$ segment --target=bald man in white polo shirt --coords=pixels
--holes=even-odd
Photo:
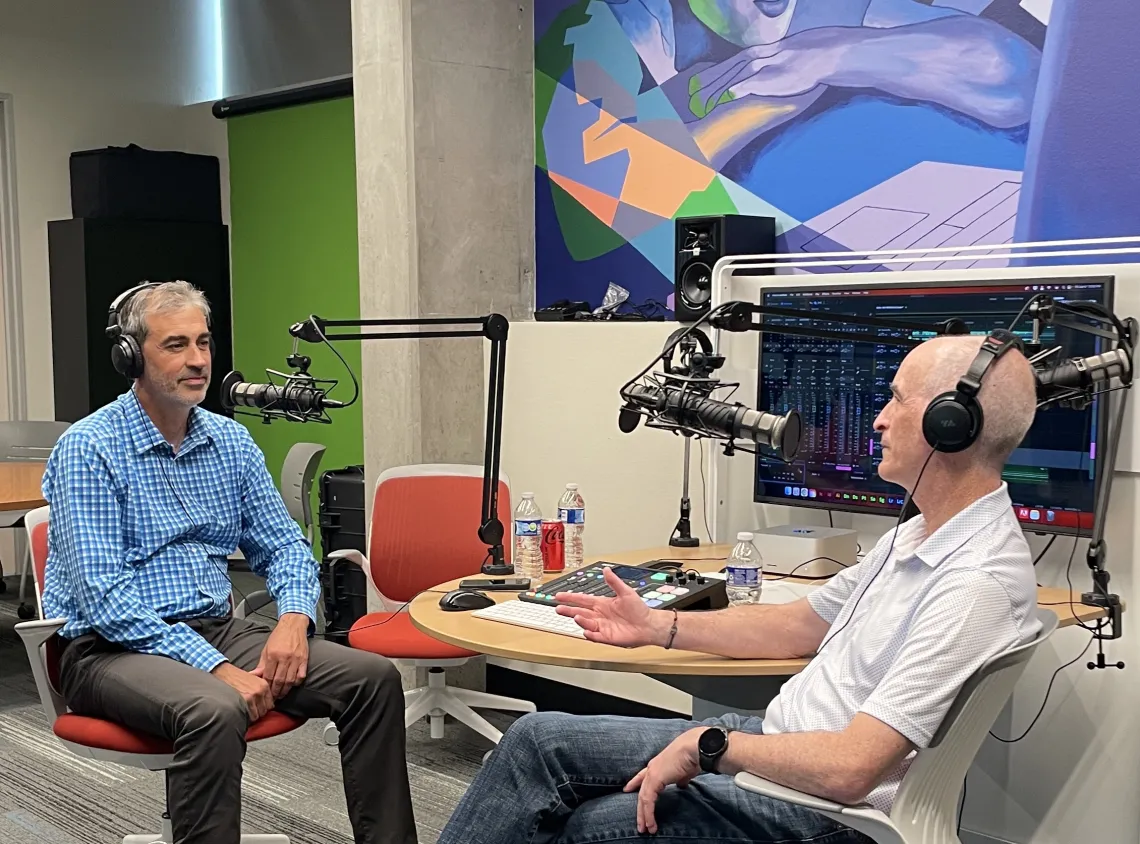
[[[793,658],[816,654],[805,670],[785,684],[762,719],[730,715],[702,722],[545,713],[525,715],[512,725],[469,789],[439,839],[440,844],[634,842],[649,832],[671,842],[737,841],[866,844],[870,839],[815,812],[735,788],[732,775],[744,770],[796,789],[848,804],[865,801],[887,813],[915,751],[929,743],[966,679],[991,657],[1036,636],[1036,585],[1031,558],[1000,471],[1032,424],[1036,406],[1035,383],[1029,362],[1014,348],[990,365],[978,396],[985,420],[977,442],[957,454],[933,450],[923,435],[922,418],[931,398],[954,387],[979,352],[981,337],[944,337],[925,342],[906,356],[892,384],[892,399],[874,422],[884,448],[878,474],[908,491],[922,514],[884,535],[863,562],[840,573],[810,596],[790,604],[740,606],[709,613],[653,612],[617,577],[607,577],[617,598],[562,595],[561,613],[575,617],[588,639],[628,647],[655,644],[738,658]]]

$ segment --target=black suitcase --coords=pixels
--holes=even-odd
[[[146,150],[133,144],[127,147],[112,147],[74,152],[70,157],[72,213],[76,219],[110,218],[114,219],[222,223],[220,163],[217,157],[173,151]]]
[[[366,554],[365,497],[364,466],[351,466],[324,472],[320,477],[319,496],[320,502],[318,518],[323,554],[326,558],[321,562],[321,578],[325,601],[326,638],[345,643],[347,631],[355,621],[367,613],[367,583],[365,574],[357,565],[342,562],[333,569],[326,556],[332,551],[354,549]]]

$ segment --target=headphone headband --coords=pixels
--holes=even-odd
[[[985,339],[969,368],[959,381],[957,387],[958,392],[971,397],[976,397],[981,388],[985,373],[1000,357],[1013,348],[1023,351],[1024,347],[1020,338],[1005,329],[994,329]]]
[[[109,309],[109,314],[108,329],[119,326],[119,316],[121,311],[127,300],[136,294],[146,289],[159,286],[159,282],[148,282],[141,283],[122,292],[112,302]]]
[[[954,390],[937,395],[926,408],[922,424],[925,439],[933,449],[947,453],[963,451],[976,442],[982,430],[984,417],[981,405],[977,397],[987,372],[999,358],[1012,349],[1025,350],[1021,339],[1006,329],[994,329],[986,337],[967,371],[959,380]]]

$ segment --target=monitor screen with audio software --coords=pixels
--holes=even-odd
[[[804,433],[797,458],[789,465],[765,453],[756,458],[754,501],[895,516],[904,504],[902,489],[879,478],[876,469],[881,458],[879,436],[872,428],[875,417],[890,398],[890,382],[907,349],[897,345],[803,338],[766,330],[760,340],[758,407],[779,414],[797,407],[803,417]],[[994,328],[1008,327],[1029,297],[1045,291],[1058,300],[1091,300],[1112,309],[1112,277],[1062,278],[939,283],[887,283],[858,288],[847,286],[764,287],[761,304],[824,313],[888,317],[922,323],[936,323],[952,317],[964,319],[971,333],[984,334]],[[1098,470],[1097,439],[1104,426],[1107,401],[1097,400],[1086,410],[1052,408],[1039,412],[1030,432],[1011,458],[1003,473],[1019,520],[1029,529],[1068,534],[1091,530]],[[1108,348],[1106,341],[1073,329],[1048,327],[1039,339],[1043,347],[1062,346],[1061,357],[1093,355]],[[765,316],[764,325],[792,324],[884,337],[896,334],[896,330],[855,327],[823,320]],[[1032,322],[1023,318],[1015,332],[1028,341],[1032,335]]]

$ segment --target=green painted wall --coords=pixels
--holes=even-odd
[[[286,358],[293,346],[287,327],[314,314],[331,319],[359,318],[359,289],[353,103],[348,98],[232,118],[227,121],[231,195],[232,298],[235,366],[249,381],[264,382],[266,367],[287,373]],[[270,472],[279,480],[281,465],[289,448],[298,441],[318,442],[328,446],[319,471],[363,463],[363,428],[360,402],[352,407],[330,412],[333,424],[274,422],[268,426],[256,418],[240,417],[265,454]],[[311,374],[340,381],[331,396],[345,400],[352,397],[351,378],[328,347],[302,343],[299,351],[312,357]],[[340,342],[336,346],[359,378],[361,360],[359,342]],[[313,514],[318,508],[316,483],[313,494]]]

